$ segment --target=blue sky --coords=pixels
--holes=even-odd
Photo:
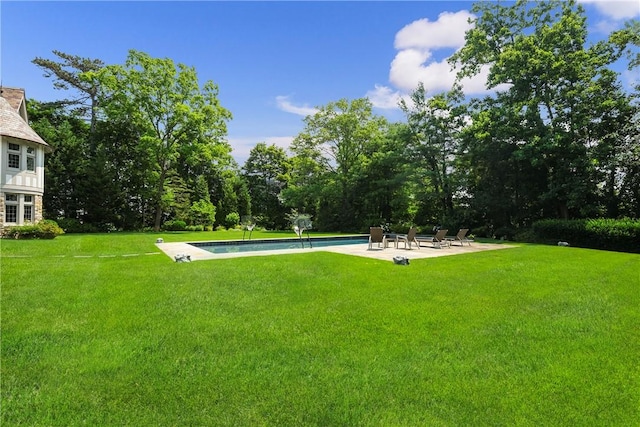
[[[3,0],[0,4],[1,36],[1,77],[3,85],[26,88],[27,98],[48,101],[64,97],[31,61],[36,57],[55,59],[52,50],[101,60],[108,64],[123,63],[130,48],[140,50],[156,57],[165,57],[196,68],[200,81],[212,80],[219,85],[221,102],[235,117],[228,123],[228,136],[236,159],[242,166],[254,144],[263,141],[285,147],[303,128],[303,117],[317,107],[342,98],[370,97],[377,112],[396,122],[404,117],[397,108],[397,100],[408,93],[421,80],[432,93],[446,89],[454,77],[445,61],[462,43],[472,2],[458,1],[366,2],[362,1],[288,2],[203,1],[189,2],[120,1],[112,2],[91,1],[41,2]],[[611,1],[590,0],[583,2],[588,14],[589,32],[593,38],[605,37],[610,31],[621,27],[626,20],[640,17],[640,7],[637,0]],[[465,90],[470,95],[484,93],[483,81],[466,81]],[[626,73],[627,84],[633,76]]]

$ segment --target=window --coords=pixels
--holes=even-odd
[[[32,222],[34,221],[34,217],[33,212],[34,214],[33,205],[33,196],[31,195],[24,195],[23,198],[23,220],[25,223],[28,222]]]
[[[33,223],[35,220],[35,201],[36,197],[34,195],[28,194],[5,193],[4,197],[5,199],[5,212],[4,221],[5,223],[16,224]]]
[[[17,154],[8,153],[8,167],[11,168],[19,168],[20,166],[20,156]]]
[[[5,194],[5,223],[17,223],[18,215],[18,194]]]
[[[8,143],[8,167],[13,168],[20,169],[20,145],[12,143]]]
[[[7,205],[6,207],[5,222],[10,223],[16,223],[17,221],[17,210],[18,206],[16,205]]]
[[[32,147],[27,147],[27,157],[26,155],[27,169],[29,171],[35,171],[35,149]]]
[[[33,222],[33,206],[31,205],[24,205],[23,210],[23,218],[24,222]]]

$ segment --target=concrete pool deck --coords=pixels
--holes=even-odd
[[[314,248],[240,252],[230,253],[212,253],[185,242],[180,243],[156,243],[157,247],[173,260],[179,254],[189,255],[192,261],[223,259],[242,257],[280,255],[285,254],[315,252],[322,251],[392,261],[394,256],[403,256],[410,260],[434,257],[455,255],[485,251],[512,248],[516,246],[504,244],[474,243],[464,246],[454,245],[440,249],[435,247],[423,245],[418,250],[413,244],[412,249],[404,249],[403,244],[396,248],[392,246],[385,248],[375,246],[370,251],[367,243],[362,243]]]

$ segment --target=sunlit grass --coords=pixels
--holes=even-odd
[[[573,425],[637,425],[640,391],[640,255],[567,248],[528,246],[505,250],[412,261],[410,266],[397,266],[390,262],[321,252],[283,256],[253,257],[179,264],[164,255],[153,255],[155,238],[193,240],[190,234],[64,235],[52,241],[2,241],[2,425]],[[73,258],[79,252],[88,258]]]
[[[11,240],[0,240],[0,250],[5,257],[30,256],[55,256],[60,257],[105,256],[114,255],[118,256],[150,253],[159,251],[154,244],[160,238],[165,242],[179,242],[229,240],[236,240],[249,239],[249,233],[244,234],[242,230],[220,230],[211,232],[180,232],[116,233],[76,234],[66,234],[49,241],[35,240],[22,240],[18,243]],[[262,239],[297,238],[293,231],[264,231],[256,230],[251,233],[251,240]],[[334,234],[329,233],[311,232],[311,237],[325,236]]]

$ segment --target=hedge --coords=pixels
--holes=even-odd
[[[162,227],[164,231],[185,231],[186,229],[186,222],[181,220],[167,220],[169,221],[165,221]]]
[[[102,229],[92,224],[88,223],[84,223],[77,219],[73,218],[58,218],[56,221],[59,226],[67,233],[94,233],[103,232],[109,230]]]
[[[556,243],[560,241],[568,242],[571,246],[625,252],[640,253],[640,220],[624,219],[586,219],[582,220],[543,220],[535,222],[532,228],[538,240],[547,243]]]
[[[54,220],[44,220],[32,225],[15,226],[8,228],[4,233],[2,237],[18,239],[53,239],[59,235],[64,234],[64,232]]]

